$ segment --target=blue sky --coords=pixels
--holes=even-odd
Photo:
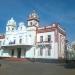
[[[30,12],[31,14],[32,10],[36,10],[40,17],[40,22],[41,26],[44,26],[49,25],[54,22],[56,22],[60,23],[62,27],[66,30],[67,36],[69,40],[70,41],[71,41],[75,40],[75,0],[0,0],[0,33],[4,33],[5,31],[6,24],[8,20],[12,17],[16,20],[17,24],[22,21],[27,22],[27,19]]]

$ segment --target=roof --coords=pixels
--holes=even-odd
[[[0,39],[4,39],[5,37],[5,35],[0,33]]]

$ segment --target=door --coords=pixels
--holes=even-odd
[[[21,48],[17,48],[17,58],[20,58],[21,56]]]
[[[11,51],[11,55],[13,58],[14,54],[14,49],[12,49]]]

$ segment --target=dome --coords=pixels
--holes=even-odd
[[[26,26],[25,26],[24,22],[20,22],[19,25],[18,30],[26,30]]]
[[[24,25],[24,22],[20,22],[19,25],[20,26]]]
[[[15,27],[16,23],[15,21],[12,17],[9,21],[8,19],[7,25],[14,25]]]
[[[34,19],[39,20],[39,18],[34,9],[33,11],[30,15],[29,13],[29,19]]]

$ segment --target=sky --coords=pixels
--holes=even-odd
[[[36,11],[40,18],[40,25],[42,26],[46,26],[50,25],[55,22],[60,23],[60,24],[65,30],[67,35],[67,39],[71,42],[75,40],[75,0],[0,0],[0,33],[5,33],[6,27],[5,29],[8,20],[12,17],[14,18],[17,23],[17,27],[19,22],[23,22],[27,23],[27,20],[30,13],[34,10]]]

